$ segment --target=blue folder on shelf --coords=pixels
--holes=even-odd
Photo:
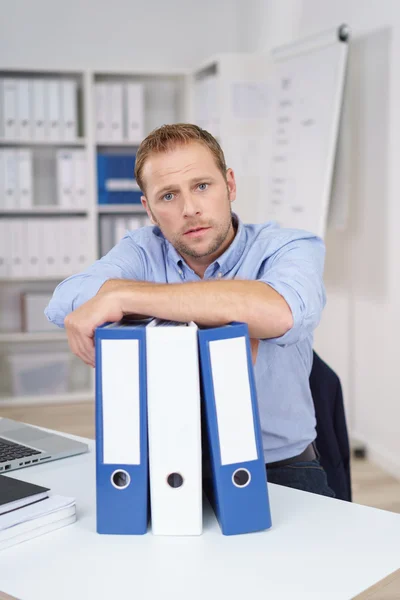
[[[204,419],[206,425],[204,467],[204,489],[212,504],[223,534],[228,535],[247,533],[271,528],[271,520],[265,463],[263,453],[261,431],[247,324],[233,323],[224,327],[199,329],[198,334],[201,370]]]
[[[148,483],[146,348],[145,323],[134,324],[121,322],[112,324],[106,324],[96,329],[95,334],[96,368],[96,484],[97,532],[104,534],[143,534],[147,532],[149,495]]]
[[[134,176],[136,154],[121,154],[97,153],[97,160],[98,198],[98,204],[140,204],[142,194]]]

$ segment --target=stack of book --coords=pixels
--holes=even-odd
[[[76,514],[75,499],[51,494],[48,488],[29,483],[0,474],[0,550],[60,528],[76,521]]]

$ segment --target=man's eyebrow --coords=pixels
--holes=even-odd
[[[171,192],[176,190],[179,186],[175,184],[170,184],[172,185],[166,185],[161,188],[160,189],[155,191],[155,195],[158,196],[165,194],[167,192]],[[189,180],[190,185],[207,181],[214,181],[214,177],[207,175],[204,175],[200,176],[196,176],[196,177]]]
[[[158,196],[165,194],[167,192],[173,191],[176,187],[175,185],[171,184],[172,185],[165,186],[155,191],[155,195]]]

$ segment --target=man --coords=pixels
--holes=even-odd
[[[71,350],[88,364],[94,366],[94,329],[107,321],[117,321],[125,314],[146,315],[183,322],[194,321],[201,325],[216,326],[235,321],[247,322],[251,338],[265,457],[269,481],[325,495],[333,495],[316,455],[313,443],[316,436],[314,407],[309,386],[309,376],[312,364],[313,331],[318,323],[325,301],[323,281],[324,246],[322,241],[311,233],[280,228],[272,222],[262,225],[245,225],[230,211],[237,192],[233,170],[227,169],[222,149],[212,135],[196,126],[188,124],[164,125],[151,133],[140,145],[136,158],[135,177],[143,193],[142,202],[154,226],[130,232],[110,252],[81,274],[70,277],[58,285],[46,310],[47,317],[58,326],[65,326]]]

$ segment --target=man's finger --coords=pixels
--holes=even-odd
[[[94,346],[94,342],[93,338],[83,335],[80,339],[81,344],[82,352],[86,362],[92,366],[94,366],[95,353]]]
[[[70,349],[73,354],[79,356],[79,348],[76,335],[72,335],[71,332],[67,331],[67,338]]]

